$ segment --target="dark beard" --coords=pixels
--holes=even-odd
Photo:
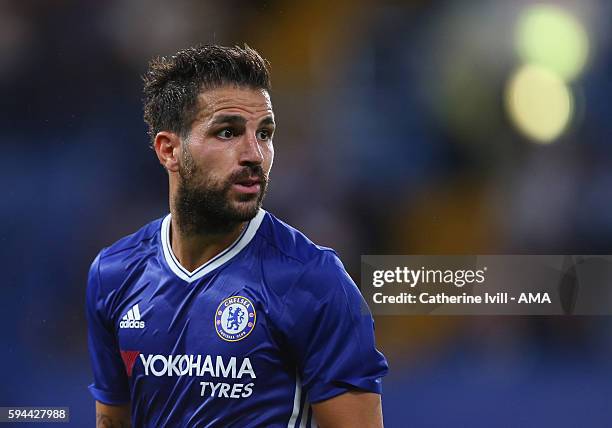
[[[230,232],[241,223],[253,219],[260,208],[266,192],[268,183],[268,178],[259,165],[245,167],[234,173],[223,183],[214,183],[204,180],[200,169],[196,167],[190,155],[186,152],[183,158],[184,165],[179,166],[179,172],[180,180],[174,202],[178,228],[184,233],[200,235],[209,234],[222,234]],[[233,184],[242,179],[254,176],[259,177],[261,189],[255,204],[250,204],[245,209],[232,206],[229,200],[229,193]],[[243,201],[253,200],[253,195],[243,195]]]

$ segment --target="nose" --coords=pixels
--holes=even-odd
[[[261,165],[264,160],[264,156],[262,150],[255,134],[256,133],[245,133],[241,146],[240,157],[240,165],[244,166],[253,165]]]

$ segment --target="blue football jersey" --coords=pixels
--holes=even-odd
[[[139,427],[203,427],[316,426],[310,405],[354,389],[381,393],[381,379],[387,372],[387,361],[375,347],[373,320],[364,300],[333,250],[315,245],[302,234],[262,209],[248,224],[235,242],[208,262],[191,272],[181,267],[170,246],[170,215],[150,223],[135,233],[102,250],[93,262],[89,273],[86,304],[89,332],[88,337],[94,380],[89,389],[96,400],[110,405],[131,402],[133,425]]]

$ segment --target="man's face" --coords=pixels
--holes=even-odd
[[[274,129],[274,117],[268,91],[229,86],[203,91],[199,97],[199,113],[192,125],[188,136],[181,141],[181,152],[179,168],[179,180],[175,202],[181,224],[193,232],[208,232],[233,226],[237,222],[247,221],[255,216],[263,200],[274,155],[272,140]]]

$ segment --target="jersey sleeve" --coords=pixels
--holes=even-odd
[[[312,403],[325,400],[351,390],[361,390],[380,394],[382,377],[387,373],[388,367],[385,358],[375,347],[374,324],[371,314],[357,287],[345,270],[337,256],[332,251],[324,251],[322,255],[306,265],[305,269],[286,297],[280,324],[285,331],[285,338],[297,363],[302,385]]]
[[[128,381],[112,325],[107,316],[108,300],[102,290],[100,278],[100,254],[92,264],[89,272],[86,297],[86,311],[88,326],[88,344],[94,380],[89,389],[95,400],[111,405],[124,404],[130,401]]]

